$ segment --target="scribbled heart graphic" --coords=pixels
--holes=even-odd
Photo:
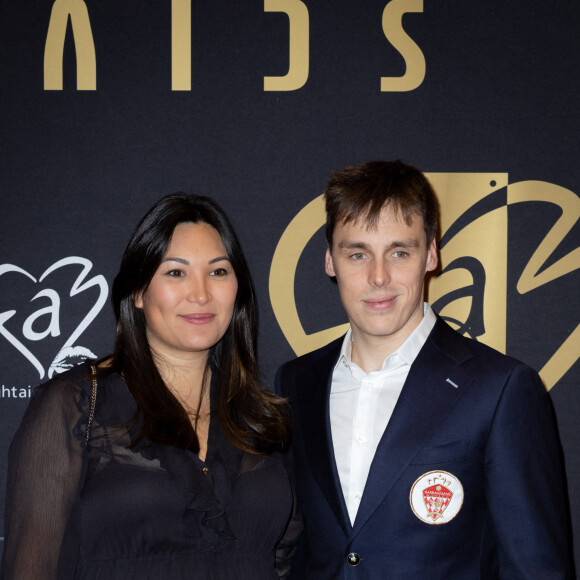
[[[76,358],[85,358],[93,355],[90,350],[80,346],[75,346],[76,341],[94,320],[105,304],[108,294],[108,283],[102,274],[86,279],[93,266],[90,260],[77,256],[69,256],[58,261],[46,269],[38,279],[27,271],[13,264],[0,264],[0,276],[7,274],[17,274],[25,276],[36,284],[44,283],[48,277],[56,271],[67,266],[81,265],[82,269],[70,287],[69,296],[74,297],[91,288],[97,287],[99,291],[97,298],[76,327],[68,336],[56,354],[49,368],[47,373],[39,360],[33,353],[15,333],[7,328],[6,323],[17,314],[17,310],[7,310],[0,313],[0,336],[4,337],[11,345],[31,363],[38,372],[40,379],[44,378],[46,373],[50,379],[55,372],[61,372],[71,365],[66,362]],[[28,316],[22,327],[22,338],[37,342],[49,336],[55,337],[60,336],[59,316],[54,316],[55,309],[60,312],[60,297],[54,289],[44,288],[32,297],[30,303],[42,297],[50,299],[51,305],[40,309]],[[33,325],[40,317],[51,314],[51,324],[42,332],[35,331]]]

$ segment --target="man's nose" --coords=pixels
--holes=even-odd
[[[385,260],[378,260],[372,263],[369,275],[369,285],[379,288],[389,284],[390,280],[390,276],[388,266]]]

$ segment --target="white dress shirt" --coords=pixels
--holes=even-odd
[[[381,369],[367,374],[357,365],[351,361],[352,347],[352,330],[349,329],[344,339],[340,355],[333,372],[329,405],[332,437],[335,458],[342,489],[351,522],[354,522],[370,469],[377,447],[390,419],[412,364],[424,344],[436,321],[436,317],[429,305],[425,302],[423,320],[401,346],[384,361]]]

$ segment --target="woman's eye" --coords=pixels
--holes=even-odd
[[[167,272],[167,274],[168,276],[173,277],[181,277],[185,275],[185,273],[180,269],[173,269]]]
[[[219,277],[227,275],[228,273],[227,269],[223,268],[217,268],[210,273],[210,276]]]

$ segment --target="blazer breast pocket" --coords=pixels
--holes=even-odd
[[[415,465],[440,464],[460,460],[468,455],[468,446],[466,440],[458,440],[436,446],[426,446],[421,448],[415,456],[411,463]]]

